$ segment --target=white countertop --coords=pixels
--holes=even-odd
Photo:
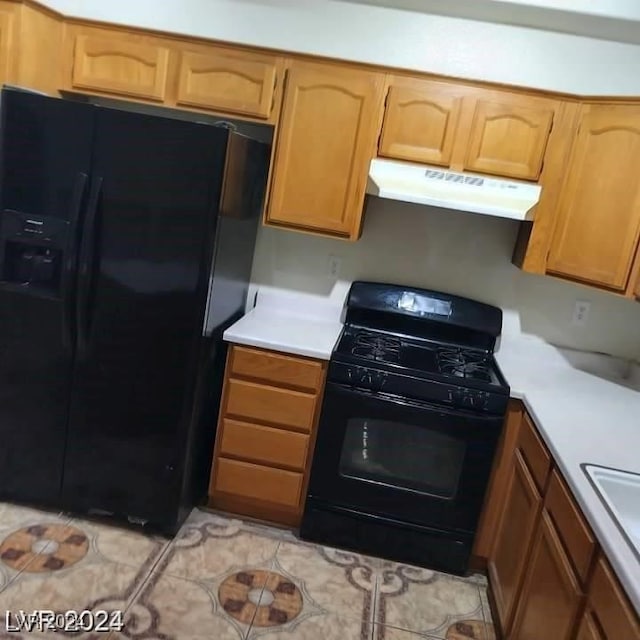
[[[591,463],[640,473],[640,393],[628,383],[612,381],[616,368],[606,356],[575,353],[575,357],[533,336],[504,334],[495,357],[511,388],[511,397],[522,399],[585,515],[635,608],[640,614],[640,563],[579,466],[584,463]],[[286,293],[261,289],[254,309],[223,333],[226,341],[328,360],[342,330],[341,316],[342,302],[305,294]],[[637,384],[640,379],[637,368],[630,373]],[[584,368],[602,372],[598,375],[585,372]]]
[[[255,307],[225,331],[223,335],[225,341],[325,360],[329,359],[343,327],[341,320],[342,305],[318,296],[307,294],[297,294],[261,289],[258,293]]]
[[[522,336],[515,339],[503,339],[495,358],[512,389],[511,396],[522,399],[609,560],[636,609],[640,614],[640,562],[620,532],[581,468],[582,463],[591,463],[640,473],[640,393],[621,381],[611,381],[597,375],[579,370],[567,360],[562,351],[534,337]]]

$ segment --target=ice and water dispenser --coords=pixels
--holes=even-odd
[[[40,216],[33,216],[25,213],[9,210],[5,210],[0,213],[0,285],[8,285],[35,294],[55,296],[59,295],[62,273],[63,261],[67,243],[68,222],[59,218]]]

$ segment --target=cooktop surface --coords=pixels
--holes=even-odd
[[[350,326],[345,326],[343,334],[335,350],[333,355],[362,366],[381,367],[424,377],[434,376],[454,379],[460,384],[470,382],[499,387],[505,386],[495,364],[492,354],[478,349],[434,342],[408,336],[401,336],[377,330]]]

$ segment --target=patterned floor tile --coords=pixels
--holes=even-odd
[[[46,512],[7,503],[0,503],[0,592],[16,578],[19,573],[35,560],[46,544],[42,537],[32,535],[29,531],[37,531],[44,525],[64,526],[69,520],[70,516],[57,512]]]
[[[72,637],[84,640],[277,640],[495,640],[486,595],[486,580],[480,575],[461,578],[299,541],[291,532],[195,509],[173,542],[124,528],[0,504],[0,547],[0,609],[49,609],[60,611],[71,609],[101,609],[126,611],[124,632],[76,635],[4,633],[0,625],[0,640]]]
[[[215,580],[220,576],[247,569],[267,569],[271,566],[280,542],[279,536],[269,536],[245,529],[241,521],[199,512],[195,512],[183,527],[169,548],[163,570],[165,574],[192,580],[205,581]]]
[[[483,614],[484,618],[487,623],[493,623],[492,615],[488,597],[487,588],[480,588],[480,596]]]
[[[287,576],[301,589],[305,603],[305,615],[313,616],[317,613],[331,614],[336,617],[345,619],[354,618],[358,621],[364,634],[369,634],[373,616],[376,576],[376,569],[370,558],[358,554],[310,544],[282,542],[277,552],[274,571]]]
[[[461,577],[460,579],[467,582],[480,586],[485,587],[487,586],[488,582],[486,575],[478,572],[475,572],[465,577]]]
[[[123,611],[127,608],[144,577],[133,567],[100,561],[94,562],[81,561],[68,568],[45,572],[34,573],[22,572],[0,595],[0,611],[32,611],[36,609],[52,610],[57,612],[91,610]],[[51,637],[60,637],[59,632],[37,636],[42,638]],[[1,618],[0,627],[4,630],[6,618]]]
[[[88,538],[91,550],[110,562],[138,567],[150,557],[158,557],[169,544],[169,540],[161,537],[109,523],[98,522],[81,519],[73,519],[69,525],[83,531]]]
[[[302,618],[296,623],[284,628],[263,628],[252,626],[247,639],[254,640],[370,640],[372,631],[363,628],[358,619],[341,617],[331,614],[318,614]]]
[[[186,525],[208,521],[228,522],[230,519],[240,523],[243,530],[265,536],[293,542],[300,541],[294,530],[286,526],[270,525],[262,522],[251,520],[239,520],[231,515],[218,512],[203,508],[196,508],[191,513],[185,524]]]
[[[18,514],[12,509],[10,515],[11,526],[15,528],[0,541],[0,572],[13,571],[17,573],[0,593],[0,610],[29,612],[35,609],[43,609],[57,612],[90,610],[124,611],[151,571],[167,543],[121,529],[30,510]],[[95,640],[104,640],[107,634],[76,634],[72,637]],[[62,637],[61,633],[39,633],[33,636],[43,639]],[[12,638],[31,637],[22,633],[10,633]],[[7,619],[0,619],[0,630],[5,630]]]
[[[142,588],[125,616],[125,637],[133,639],[158,640],[240,640],[246,637],[252,620],[252,612],[245,611],[244,621],[240,620],[241,608],[232,608],[236,616],[228,615],[218,597],[218,591],[214,586],[194,582],[156,571]],[[256,588],[258,594],[263,590],[261,585]]]
[[[450,627],[459,621],[477,621],[484,627],[479,589],[476,585],[452,576],[431,570],[388,562],[383,568],[378,588],[378,600],[375,615],[377,623],[445,639]]]
[[[380,625],[375,625],[372,640],[439,640],[433,636],[427,636],[418,634],[402,629]]]

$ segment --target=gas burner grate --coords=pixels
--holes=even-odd
[[[355,338],[354,344],[351,351],[353,355],[379,361],[395,362],[399,362],[401,346],[401,341],[397,338],[390,336],[376,336],[365,333],[358,333]]]
[[[457,348],[450,348],[439,348],[437,351],[437,360],[439,369],[441,373],[463,378],[470,378],[487,381],[491,381],[491,367],[487,355],[482,352]]]

